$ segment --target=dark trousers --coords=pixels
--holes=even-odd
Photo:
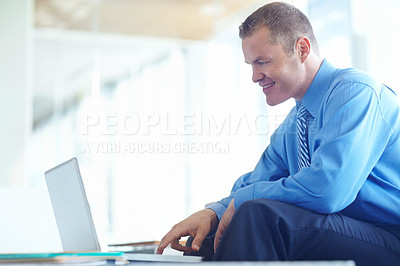
[[[213,238],[206,238],[199,252],[192,255],[200,255],[206,258],[221,261],[264,261],[287,260],[354,260],[358,266],[367,265],[400,265],[400,226],[377,227],[373,225],[338,214],[320,214],[282,202],[264,199],[258,199],[244,203],[236,212],[220,243],[217,253],[213,254]],[[187,245],[193,240],[189,239]]]

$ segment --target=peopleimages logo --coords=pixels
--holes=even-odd
[[[116,153],[120,154],[147,153],[155,153],[159,154],[172,153],[188,153],[192,154],[217,153],[229,153],[229,142],[225,141],[131,141],[105,140],[103,141],[86,141],[83,146],[82,153]]]
[[[264,115],[260,115],[250,116],[243,113],[231,114],[233,113],[221,114],[204,113],[185,115],[179,116],[168,113],[162,114],[135,114],[123,115],[116,113],[102,115],[94,114],[90,114],[83,116],[82,123],[82,135],[101,135],[105,136],[116,135],[141,135],[145,136],[154,134],[169,135],[234,135],[242,134],[255,135],[268,135],[268,116]]]
[[[117,153],[121,154],[144,153],[190,153],[194,154],[211,153],[228,153],[230,149],[230,142],[236,137],[253,135],[268,136],[270,122],[267,115],[250,115],[243,113],[227,113],[223,114],[203,113],[197,113],[186,115],[178,115],[169,113],[137,114],[130,114],[111,113],[107,114],[88,114],[81,116],[81,135],[83,140],[82,153]]]

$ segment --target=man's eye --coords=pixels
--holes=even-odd
[[[269,61],[258,61],[258,64],[261,66],[265,65],[269,63]]]

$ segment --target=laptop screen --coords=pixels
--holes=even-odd
[[[76,158],[73,158],[45,172],[46,181],[60,237],[64,251],[100,251],[100,247],[90,210]]]

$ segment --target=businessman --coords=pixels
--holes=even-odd
[[[270,142],[253,171],[242,176],[235,182],[229,196],[207,208],[192,215],[174,226],[161,241],[156,253],[161,253],[168,245],[177,250],[203,256],[207,259],[235,261],[270,260],[353,260],[359,265],[400,265],[400,110],[397,98],[393,91],[357,69],[337,69],[320,55],[311,24],[304,14],[289,4],[277,2],[265,5],[249,16],[240,27],[240,35],[245,62],[253,68],[252,80],[259,84],[266,97],[267,104],[274,106],[294,97],[296,105],[272,136]],[[179,238],[190,235],[187,246],[179,245]]]

